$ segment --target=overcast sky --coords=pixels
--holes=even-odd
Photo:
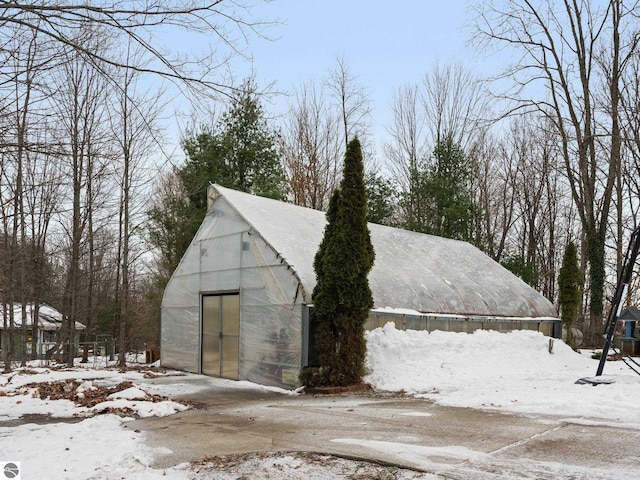
[[[379,150],[387,126],[391,123],[390,105],[394,91],[404,85],[418,83],[437,61],[441,63],[460,62],[470,71],[479,74],[487,74],[489,70],[486,58],[481,58],[469,43],[471,14],[467,0],[397,0],[274,0],[270,2],[256,2],[250,13],[256,20],[280,20],[264,32],[272,39],[250,38],[246,51],[253,56],[253,69],[259,86],[263,87],[273,82],[275,90],[289,93],[311,80],[322,81],[336,65],[336,56],[343,56],[350,71],[369,94],[372,104],[372,134]],[[286,112],[287,99],[282,95],[265,107],[274,115]],[[238,60],[233,62],[233,72],[237,82],[248,76],[251,70],[246,64]]]
[[[252,42],[257,73],[260,77],[276,79],[284,89],[299,85],[304,80],[323,75],[334,62],[335,55],[344,55],[353,70],[376,96],[405,83],[418,80],[436,59],[446,60],[450,59],[471,60],[465,48],[466,33],[463,27],[468,18],[465,1],[407,0],[394,1],[368,0],[276,0],[255,9],[256,16],[264,18],[277,17],[284,22],[267,30],[276,40],[270,42],[258,40]]]
[[[253,52],[255,72],[260,83],[275,82],[278,90],[291,91],[311,79],[321,80],[336,65],[335,56],[343,56],[351,72],[358,77],[360,84],[369,91],[373,104],[374,124],[386,117],[392,95],[397,88],[407,84],[419,82],[426,72],[430,71],[436,61],[443,63],[458,61],[468,66],[471,71],[478,71],[482,65],[477,60],[477,54],[468,46],[469,31],[467,25],[471,17],[466,0],[451,0],[447,2],[436,0],[276,0],[253,9],[257,18],[279,18],[282,23],[272,27],[267,31],[274,40],[270,41],[258,39],[251,41],[250,48]]]

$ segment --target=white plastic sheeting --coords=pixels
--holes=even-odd
[[[311,303],[311,293],[315,285],[313,259],[322,237],[326,220],[323,212],[243,193],[213,185],[208,193],[213,205],[166,288],[162,306],[162,365],[194,372],[201,372],[201,295],[239,292],[240,302],[239,378],[269,385],[295,386],[301,366],[301,336],[303,304]],[[369,224],[376,255],[375,263],[369,277],[376,308],[406,309],[452,317],[456,315],[525,318],[531,319],[557,317],[556,309],[548,300],[510,272],[468,243],[376,225]]]
[[[555,308],[545,297],[469,243],[373,224],[368,224],[376,254],[374,266],[368,278],[373,292],[375,307],[407,308],[422,312],[515,317],[558,317]],[[249,224],[253,226],[296,272],[304,287],[305,301],[311,303],[310,295],[315,284],[313,259],[323,235],[326,218],[322,212],[215,186],[211,188],[235,207]]]
[[[299,293],[299,281],[292,270],[263,239],[224,198],[219,198],[209,212],[165,290],[162,307],[162,365],[194,372],[201,372],[201,298],[202,294],[240,293],[240,339],[238,365],[238,378],[258,383],[290,387],[297,385],[301,364],[301,327],[302,297]]]

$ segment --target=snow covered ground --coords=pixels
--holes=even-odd
[[[123,373],[113,369],[78,368],[70,369],[34,367],[0,375],[0,462],[20,462],[22,478],[81,479],[146,479],[263,478],[364,478],[431,479],[437,476],[401,470],[387,471],[383,467],[318,455],[260,454],[226,461],[214,474],[200,465],[183,464],[167,469],[155,469],[150,464],[165,450],[146,446],[143,434],[128,428],[133,416],[169,415],[189,407],[169,399],[176,393],[169,384],[152,385],[152,378],[183,374],[144,368]],[[404,392],[410,395],[427,398],[441,405],[485,409],[534,415],[541,414],[565,417],[573,422],[588,424],[614,424],[640,430],[640,410],[636,407],[640,392],[640,378],[621,362],[607,362],[604,374],[616,382],[605,386],[576,385],[575,380],[595,375],[597,363],[588,352],[577,353],[556,339],[550,354],[548,338],[536,332],[519,331],[503,334],[490,331],[471,333],[398,331],[390,324],[367,334],[369,375],[364,379],[380,391]],[[39,389],[38,385],[47,385],[52,382],[56,388]],[[53,399],[58,396],[76,399]]]

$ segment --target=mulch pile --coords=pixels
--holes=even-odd
[[[76,405],[91,408],[103,402],[111,400],[109,396],[114,393],[122,391],[135,386],[131,381],[123,381],[116,385],[107,387],[92,384],[90,388],[84,388],[78,391],[79,387],[85,383],[81,380],[65,380],[67,381],[40,383],[32,383],[24,385],[24,388],[35,388],[33,396],[38,397],[42,400],[48,399],[53,400],[65,399],[74,402]],[[119,408],[110,407],[99,412],[100,413],[110,413],[122,416],[135,416],[135,412],[127,407]],[[152,402],[161,402],[169,399],[160,395],[151,394],[145,391],[145,398],[140,400]],[[187,405],[187,402],[177,401],[180,403]]]

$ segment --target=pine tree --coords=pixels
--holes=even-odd
[[[430,228],[428,233],[448,238],[467,240],[471,238],[472,227],[476,214],[476,209],[474,205],[470,189],[473,176],[471,163],[460,146],[454,143],[451,138],[437,143],[433,153],[434,161],[429,173],[426,187],[429,198],[428,213]]]
[[[287,190],[278,150],[277,134],[269,126],[253,82],[249,79],[238,90],[217,125],[183,139],[182,146],[187,156],[185,164],[170,177],[171,188],[165,188],[156,200],[157,206],[148,211],[149,225],[149,238],[152,245],[158,247],[163,256],[161,260],[169,274],[174,270],[207,213],[207,188],[212,183],[266,197],[284,200]]]
[[[577,249],[573,242],[569,242],[566,246],[561,267],[558,276],[559,298],[559,305],[561,313],[561,318],[567,333],[567,342],[572,348],[576,348],[574,336],[572,330],[579,313],[581,302],[581,290],[583,283],[583,275],[578,266]]]
[[[404,228],[411,230],[443,237],[467,241],[472,239],[473,227],[479,220],[479,210],[474,201],[471,188],[474,172],[474,164],[461,147],[450,139],[437,141],[430,162],[418,159],[410,174],[410,190],[405,192],[400,203],[405,212]]]
[[[367,277],[373,265],[375,256],[367,224],[367,209],[363,162],[360,142],[355,138],[347,146],[343,175],[339,193],[334,192],[327,216],[328,222],[323,240],[314,261],[317,283],[313,293],[314,309],[312,319],[314,323],[320,366],[320,374],[317,379],[317,384],[342,386],[359,383],[364,372],[366,345],[364,334],[364,325],[373,306],[373,299]]]
[[[230,108],[222,117],[222,132],[219,138],[223,158],[229,174],[225,180],[230,184],[224,186],[266,197],[280,200],[284,199],[286,190],[283,170],[277,145],[278,141],[276,133],[269,126],[262,105],[256,92],[257,88],[252,79],[247,79],[232,100]]]
[[[228,110],[223,113],[220,121],[215,129],[205,130],[196,135],[183,140],[183,147],[189,158],[179,173],[192,204],[202,211],[203,217],[206,212],[206,191],[209,183],[216,183],[226,187],[274,199],[284,199],[286,192],[286,185],[278,148],[277,134],[269,126],[262,106],[256,93],[256,87],[250,78],[244,83],[231,100]]]
[[[365,186],[367,194],[367,222],[390,226],[394,226],[395,221],[394,217],[397,204],[398,193],[392,181],[374,172],[370,172],[365,177]]]

